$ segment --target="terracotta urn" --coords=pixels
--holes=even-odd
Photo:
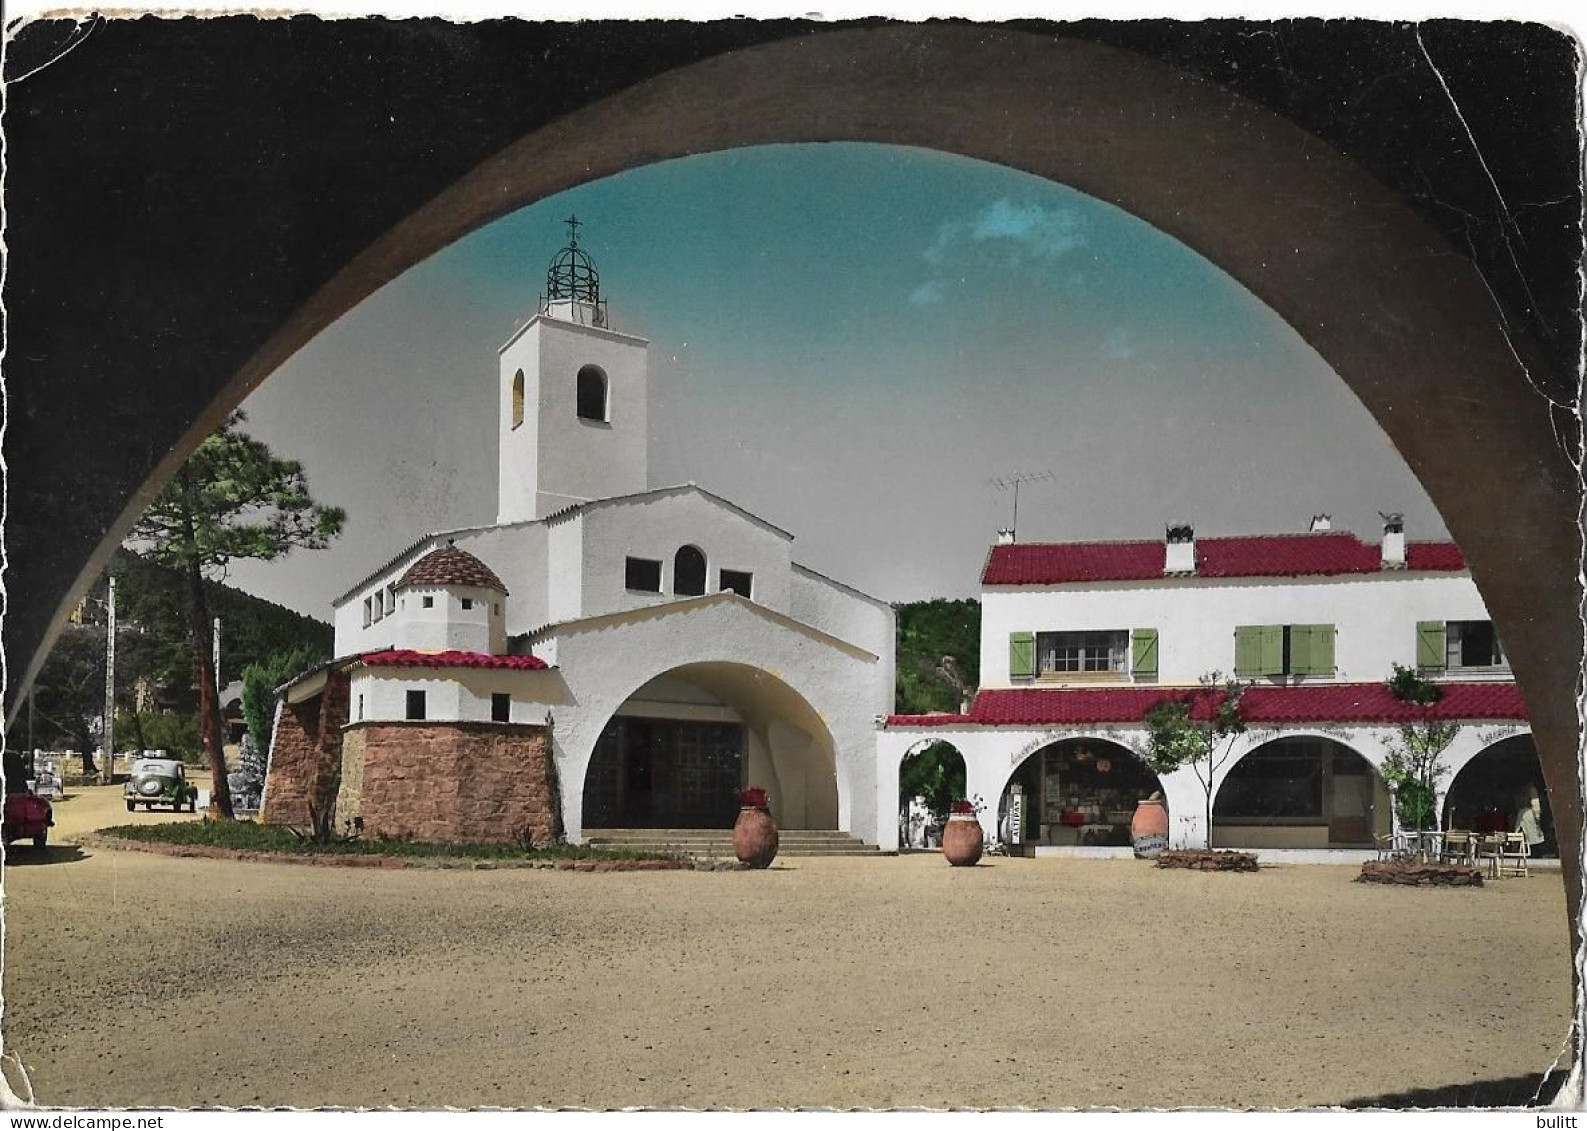
[[[975,813],[954,813],[949,816],[942,835],[942,848],[944,856],[951,866],[973,866],[980,860],[983,850],[983,832],[979,821]]]
[[[765,803],[757,804],[743,804],[733,829],[733,845],[736,858],[747,867],[757,869],[767,868],[775,858],[779,845],[779,831]]]
[[[1159,794],[1154,793],[1150,798],[1139,801],[1131,823],[1132,844],[1135,858],[1155,859],[1168,847],[1168,814]]]

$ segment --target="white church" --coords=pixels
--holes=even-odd
[[[328,817],[372,836],[463,841],[574,839],[605,828],[728,828],[737,815],[737,789],[752,784],[769,790],[773,815],[785,829],[847,830],[868,843],[895,820],[892,801],[878,809],[875,722],[893,708],[894,615],[891,606],[797,563],[791,533],[695,483],[653,487],[647,461],[648,342],[616,329],[574,225],[571,242],[553,259],[538,311],[499,348],[497,522],[425,535],[334,601],[335,653],[341,659],[284,689],[261,819],[294,825]]]

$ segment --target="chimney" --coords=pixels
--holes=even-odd
[[[1310,524],[1310,532],[1323,532],[1332,531],[1331,516],[1324,514],[1312,516]]]
[[[1166,533],[1165,562],[1164,574],[1168,575],[1177,574],[1194,574],[1196,570],[1194,532],[1190,523],[1168,526]]]
[[[997,537],[996,545],[1006,545],[1014,543],[1015,539],[1015,531],[1009,527],[1004,529],[999,529]]]
[[[1403,516],[1399,513],[1384,514],[1380,512],[1384,525],[1384,533],[1382,545],[1382,569],[1403,569],[1406,565],[1406,551]]]

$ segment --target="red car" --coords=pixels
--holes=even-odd
[[[41,849],[47,846],[48,830],[53,824],[52,806],[48,800],[29,792],[6,793],[4,801],[3,826],[3,839],[7,846],[16,840],[31,839],[32,846]]]
[[[16,751],[6,751],[4,758],[4,808],[0,828],[6,846],[17,840],[30,839],[34,847],[41,849],[47,846],[49,828],[53,825],[53,813],[50,801],[31,792],[28,784],[29,768],[24,759]]]

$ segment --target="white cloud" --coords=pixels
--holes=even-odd
[[[1028,253],[1040,259],[1055,260],[1086,243],[1076,212],[1064,208],[1046,209],[1038,204],[1017,205],[1007,198],[999,198],[975,217],[970,226],[971,238],[977,241],[1006,241],[1014,246],[1016,258],[1022,253]]]
[[[946,285],[941,279],[928,279],[915,288],[908,298],[909,302],[916,305],[933,305],[942,301],[946,294]]]

